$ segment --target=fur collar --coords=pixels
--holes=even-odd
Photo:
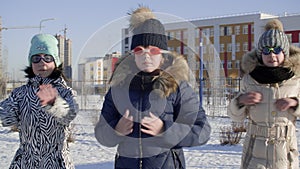
[[[153,88],[157,89],[161,89],[164,93],[165,96],[169,96],[169,94],[176,91],[179,85],[183,81],[189,81],[189,68],[187,62],[183,56],[176,53],[172,53],[168,54],[163,54],[164,60],[162,67],[161,65],[161,70],[158,76],[153,79],[155,80]],[[116,65],[115,71],[114,71],[110,80],[111,86],[122,86],[126,83],[130,83],[133,78],[136,74],[140,72],[135,63],[133,55],[127,55],[121,58],[120,58]]]
[[[300,76],[300,48],[296,47],[297,46],[290,45],[289,52],[289,58],[284,61],[283,67],[288,68],[297,76]],[[259,61],[256,53],[256,49],[254,49],[243,56],[241,65],[243,73],[248,74],[254,70],[256,66],[263,66]]]

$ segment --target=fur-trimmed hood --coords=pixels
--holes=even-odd
[[[153,89],[161,89],[164,93],[165,96],[169,96],[169,94],[177,90],[179,84],[183,81],[189,81],[189,68],[186,60],[183,56],[173,52],[167,54],[163,54],[164,61],[161,67],[161,70],[158,75],[154,77],[154,84]],[[116,86],[120,85],[121,86],[126,83],[130,83],[134,76],[135,76],[141,71],[137,67],[134,58],[134,56],[129,54],[119,59],[119,60],[116,64],[116,68],[111,77],[110,82],[111,86]]]
[[[300,76],[300,48],[296,47],[297,46],[290,45],[289,50],[289,58],[284,61],[283,67],[288,68],[290,68],[293,73],[297,76]],[[245,74],[249,74],[250,73],[254,70],[256,66],[262,65],[262,63],[260,63],[258,58],[259,58],[257,54],[256,49],[253,49],[253,50],[249,52],[243,56],[241,65],[242,69],[242,70]]]

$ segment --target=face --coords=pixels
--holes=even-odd
[[[55,63],[53,57],[50,55],[40,54],[36,54],[38,55],[34,55],[31,57],[32,67],[33,71],[35,75],[38,75],[44,78],[49,76],[52,73],[56,66],[55,67]]]
[[[262,58],[264,65],[268,66],[269,67],[277,67],[283,64],[284,60],[285,57],[283,51],[282,53],[282,49],[279,47],[269,48],[271,47],[264,47],[262,53]]]
[[[160,49],[154,46],[149,46],[146,48],[145,48],[141,46],[137,46],[133,51],[133,52],[135,56],[135,61],[137,66],[141,71],[150,73],[157,69],[159,69],[163,61],[162,53],[167,53],[167,51],[163,50]]]

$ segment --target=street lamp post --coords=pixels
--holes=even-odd
[[[42,22],[43,22],[51,20],[55,20],[55,18],[47,18],[49,19],[44,19],[40,21],[39,30],[40,28],[40,32],[41,34]]]

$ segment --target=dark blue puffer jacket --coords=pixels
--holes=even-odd
[[[130,79],[130,83],[121,85],[113,85],[108,92],[104,101],[100,119],[95,129],[95,135],[97,139],[102,145],[110,147],[118,145],[118,148],[115,161],[115,168],[146,169],[166,169],[185,168],[184,154],[182,148],[185,147],[198,146],[204,144],[209,140],[211,128],[206,118],[205,111],[199,105],[198,96],[186,81],[181,81],[175,91],[171,92],[166,98],[164,96],[162,87],[157,87],[157,81],[164,79],[163,81],[171,77],[161,72],[163,70],[158,70],[152,73],[141,73],[134,74],[129,78],[129,74],[127,74],[127,79]],[[140,131],[142,127],[140,122],[143,117],[148,116],[150,111],[164,122],[164,132],[158,136],[151,136]],[[115,133],[114,129],[120,119],[128,108],[134,120],[133,132],[126,136],[121,136]]]

